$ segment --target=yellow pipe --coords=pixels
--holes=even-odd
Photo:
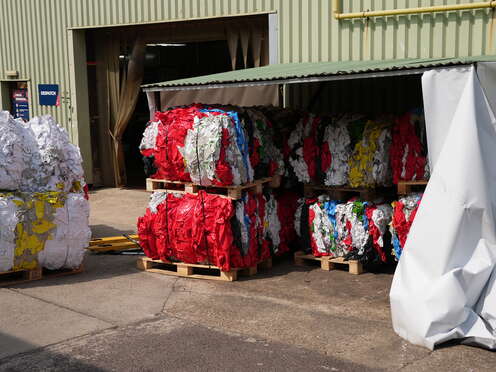
[[[490,8],[496,8],[496,1],[490,1],[473,3],[450,5],[436,6],[400,9],[376,11],[369,11],[349,13],[341,13],[340,8],[340,0],[334,0],[334,15],[336,19],[343,19],[364,18],[384,16],[389,16],[413,14],[428,13],[452,11],[468,10]]]

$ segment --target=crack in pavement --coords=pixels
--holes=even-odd
[[[44,299],[40,297],[25,293],[22,292],[22,291],[10,288],[4,288],[7,289],[7,290],[23,296],[29,297],[54,306],[73,312],[77,314],[91,318],[108,324],[112,326],[117,326],[117,323],[113,323],[113,322],[106,319],[102,319],[94,315],[85,313],[81,311],[74,309],[71,308],[64,305],[60,304]]]

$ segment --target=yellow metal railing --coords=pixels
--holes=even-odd
[[[446,5],[423,7],[374,11],[369,11],[346,13],[341,13],[341,0],[334,0],[334,17],[339,20],[343,19],[364,18],[386,16],[402,15],[413,14],[428,13],[452,11],[471,10],[475,9],[496,8],[496,1],[490,1],[471,3],[451,5]]]

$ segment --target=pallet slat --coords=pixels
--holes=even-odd
[[[306,254],[303,252],[295,252],[294,257],[295,265],[300,266],[305,266],[305,261],[320,261],[322,271],[323,270],[328,271],[337,269],[339,266],[344,265],[348,266],[348,270],[350,274],[358,275],[363,273],[364,271],[362,263],[356,260],[350,260],[346,261],[343,257],[332,258],[328,256],[317,257],[311,254]]]
[[[281,176],[275,176],[273,177],[268,177],[257,180],[247,184],[235,186],[202,186],[188,182],[161,180],[148,178],[146,181],[147,191],[152,192],[156,191],[180,193],[183,194],[197,194],[199,190],[205,190],[209,193],[216,194],[235,200],[241,199],[243,191],[253,190],[256,193],[262,193],[264,185],[270,185],[270,187],[276,188],[280,186],[281,180]]]
[[[20,270],[16,271],[0,272],[0,287],[20,284],[33,281],[57,277],[71,275],[81,273],[84,271],[84,267],[82,263],[78,268],[72,269],[49,270],[40,267],[30,270]]]
[[[424,191],[424,190],[427,185],[428,181],[426,180],[421,180],[417,181],[399,181],[397,185],[397,191],[399,195],[405,195],[409,194],[413,192],[419,192]]]
[[[166,275],[176,276],[200,279],[227,281],[237,281],[239,275],[252,276],[258,273],[258,268],[265,269],[270,269],[272,266],[272,260],[270,259],[263,261],[256,266],[245,268],[234,268],[227,272],[222,271],[216,266],[197,264],[191,264],[180,262],[166,262],[158,260],[154,260],[147,257],[137,259],[137,268],[144,271]]]
[[[394,193],[394,189],[382,187],[383,188],[354,188],[347,186],[330,186],[310,184],[304,184],[304,195],[307,197],[313,197],[318,196],[319,193],[325,193],[329,195],[333,198],[337,200],[345,200],[357,196],[364,200],[372,200],[378,196],[382,196],[386,194]]]

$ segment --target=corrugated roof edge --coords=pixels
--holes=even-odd
[[[458,65],[464,65],[479,62],[496,61],[496,55],[453,58],[429,59],[408,59],[365,61],[351,61],[329,62],[307,63],[295,63],[271,65],[260,67],[226,72],[189,78],[150,84],[146,84],[141,86],[144,90],[154,90],[153,88],[202,86],[214,84],[228,84],[295,79],[318,77],[337,75],[345,75],[386,71],[443,67]]]

